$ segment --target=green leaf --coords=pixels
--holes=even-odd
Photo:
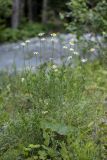
[[[39,144],[35,145],[34,144],[30,144],[28,147],[33,149],[36,148],[40,148],[40,145]]]

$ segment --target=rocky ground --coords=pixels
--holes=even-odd
[[[26,45],[22,42],[21,41],[16,43],[6,44],[4,44],[0,45],[0,69],[9,68],[11,67],[14,62],[16,63],[17,69],[22,69],[25,61],[26,66],[33,65],[31,66],[39,65],[39,64],[49,60],[52,58],[56,61],[54,62],[60,63],[60,58],[63,56],[70,56],[72,51],[70,51],[71,46],[74,50],[78,51],[78,45],[76,44],[77,40],[75,35],[69,34],[65,34],[67,35],[60,35],[56,37],[51,38],[53,37],[40,38],[42,39],[35,37],[37,38],[34,38],[30,39]],[[92,39],[90,40],[95,41],[95,39],[89,35],[88,34],[84,36],[86,39],[87,40]],[[73,46],[72,44],[70,45],[69,43],[70,41],[75,42]]]

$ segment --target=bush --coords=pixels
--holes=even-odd
[[[68,16],[70,21],[68,24],[67,29],[70,31],[76,32],[75,31],[79,34],[85,33],[87,32],[96,34],[104,32],[107,32],[107,16],[106,18],[107,12],[107,4],[105,0],[100,1],[100,0],[93,2],[95,1],[85,0],[70,0],[70,2],[66,5],[68,5],[69,11],[67,14],[67,18]]]
[[[43,24],[34,23],[36,24],[32,23],[27,23],[29,24],[25,24],[18,29],[5,28],[1,28],[0,31],[0,42],[3,42],[7,41],[9,42],[21,40],[25,40],[25,39],[37,36],[38,34],[39,33],[44,31],[45,33],[46,29],[47,28],[42,25]]]

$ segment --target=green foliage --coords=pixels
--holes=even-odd
[[[7,42],[15,42],[19,40],[26,40],[26,39],[38,36],[39,33],[45,32],[47,35],[50,31],[50,33],[54,31],[54,32],[58,32],[58,30],[60,27],[59,25],[58,28],[55,24],[49,23],[45,25],[44,25],[40,23],[29,23],[25,22],[27,23],[23,22],[25,23],[18,28],[19,29],[6,28],[2,26],[0,28],[0,43]],[[60,30],[60,32],[64,31],[64,25]]]
[[[1,16],[0,20],[2,18],[4,18],[5,21],[5,18],[9,18],[12,13],[12,0],[7,0],[3,1],[5,0],[0,0],[0,18]]]
[[[107,29],[107,5],[106,0],[99,1],[99,0],[95,3],[94,1],[86,0],[69,0],[71,1],[67,4],[70,11],[68,12],[67,16],[71,19],[70,22],[71,23],[68,23],[67,29],[71,31],[75,31],[79,34],[81,34],[85,32],[91,32],[96,34],[97,33],[101,33],[105,31],[106,33]]]
[[[26,24],[25,24],[18,29],[5,28],[1,28],[0,31],[0,42],[8,41],[9,42],[21,40],[25,40],[25,39],[37,36],[38,34],[39,33],[44,31],[44,32],[46,31],[46,27],[41,24],[35,23],[28,23]]]
[[[48,2],[51,8],[53,9],[53,8],[58,12],[65,10],[66,7],[65,4],[66,3],[70,0],[61,0],[63,1],[59,0],[54,0],[56,1],[51,0]]]
[[[2,31],[7,25],[8,18],[9,20],[12,14],[12,0],[0,0],[0,35],[3,34]]]
[[[52,31],[58,31],[62,28],[63,30],[63,27],[61,27],[62,23],[61,25],[59,18],[59,13],[61,9],[62,11],[64,7],[65,9],[65,2],[67,2],[67,0],[64,0],[63,3],[59,0],[59,1],[50,2],[49,0],[48,7],[47,15],[48,17],[47,24],[48,24],[47,26],[43,26],[43,24],[41,24],[42,10],[43,1],[38,2],[34,1],[31,1],[31,8],[32,20],[29,19],[29,7],[27,1],[20,1],[20,15],[19,20],[20,24],[17,29],[12,29],[11,21],[12,19],[12,12],[13,0],[0,0],[0,43],[3,42],[15,41],[25,39],[31,37],[35,37],[39,32],[43,32],[45,31],[49,32],[49,30]],[[55,8],[55,13],[54,11]],[[31,22],[33,23],[30,23]]]
[[[28,160],[45,160],[49,159],[54,160],[69,160],[73,159],[78,160],[103,160],[106,155],[106,126],[106,106],[104,109],[104,104],[103,102],[107,92],[107,72],[97,61],[92,63],[88,62],[83,64],[81,63],[76,67],[74,68],[69,65],[57,66],[51,62],[43,65],[34,72],[30,70],[25,70],[15,75],[7,74],[9,72],[1,73],[0,86],[0,151],[0,160],[14,160],[18,159],[23,160],[27,159]]]

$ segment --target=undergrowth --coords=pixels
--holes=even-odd
[[[107,72],[97,61],[92,63],[91,62],[81,63],[76,67],[71,67],[71,65],[66,65],[58,66],[52,62],[47,63],[41,66],[35,71],[33,71],[30,69],[25,70],[19,73],[12,74],[7,72],[1,72],[0,85],[0,160],[61,160],[106,160],[107,152],[107,118],[106,120],[107,112],[106,110],[107,106],[106,102],[107,84]]]

